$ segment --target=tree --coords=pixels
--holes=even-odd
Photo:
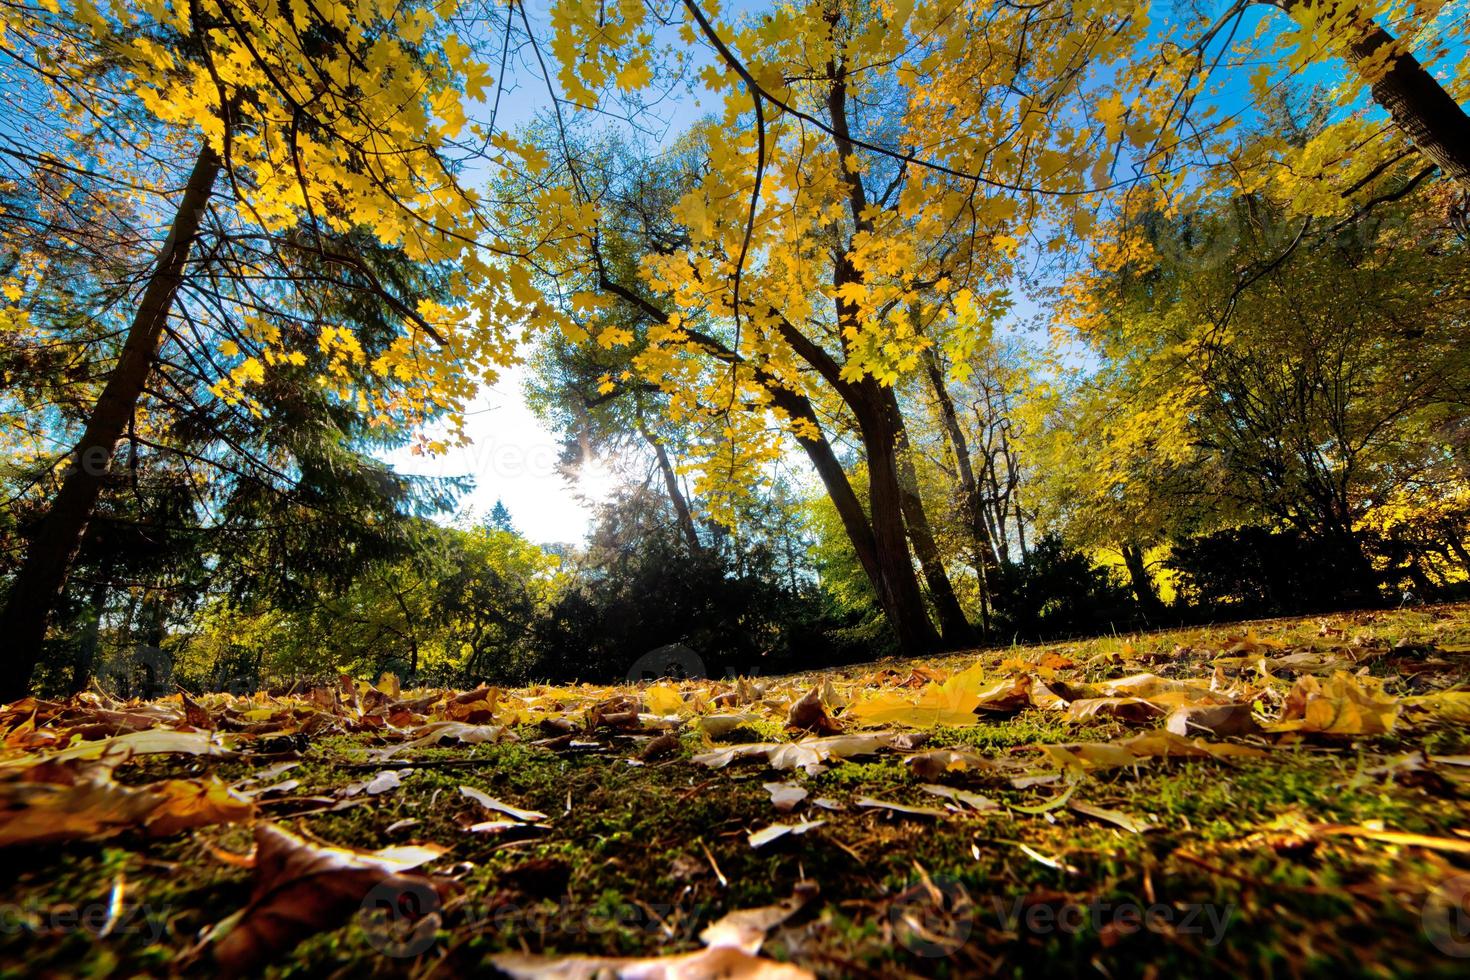
[[[918,652],[938,642],[913,567],[919,558],[941,628],[953,644],[971,635],[904,460],[910,438],[893,385],[918,369],[921,351],[937,343],[963,360],[974,327],[967,317],[920,315],[918,322],[956,331],[932,338],[916,327],[913,306],[947,310],[984,302],[1010,270],[1021,239],[1041,226],[1048,201],[1072,214],[1088,180],[1087,160],[1103,136],[1074,121],[1091,110],[1084,82],[1099,80],[1143,28],[1119,11],[1050,19],[1016,7],[955,13],[939,4],[888,10],[865,4],[802,3],[738,25],[717,23],[691,0],[681,32],[685,43],[705,43],[716,63],[703,78],[723,99],[722,116],[697,124],[661,163],[659,180],[579,135],[569,101],[592,101],[611,83],[632,91],[650,84],[646,10],[632,4],[604,13],[561,4],[554,19],[559,86],[569,94],[527,157],[536,193],[515,209],[532,260],[556,283],[548,316],[611,347],[630,341],[619,305],[635,311],[648,327],[648,348],[637,357],[638,377],[663,389],[675,416],[718,419],[722,438],[699,459],[701,488],[754,486],[785,435],[794,436],[820,475],[903,650]],[[852,432],[866,464],[866,511],[831,443],[836,432]],[[650,227],[637,204],[648,185],[675,205]]]
[[[494,329],[468,329],[473,315],[485,323],[502,322],[512,301],[499,296],[507,273],[488,264],[485,246],[494,246],[477,195],[463,187],[456,172],[476,147],[457,141],[465,124],[459,87],[477,95],[488,81],[468,42],[451,32],[440,8],[371,4],[354,8],[265,8],[203,0],[102,11],[87,2],[41,11],[6,3],[3,55],[21,79],[16,87],[48,107],[38,120],[51,142],[11,154],[66,193],[92,178],[125,192],[139,213],[161,216],[163,235],[142,245],[117,246],[144,286],[117,325],[126,338],[86,418],[54,498],[30,530],[25,559],[12,579],[0,623],[19,659],[0,693],[10,699],[26,689],[46,628],[105,483],[114,448],[133,417],[171,323],[245,322],[259,343],[250,353],[222,343],[219,353],[234,365],[219,393],[245,403],[271,367],[295,362],[289,344],[299,330],[310,331],[333,356],[328,376],[340,398],[358,400],[376,419],[402,423],[458,407],[505,356],[506,338]],[[398,335],[370,368],[392,384],[373,394],[353,389],[348,365],[362,361],[362,345],[352,329],[284,318],[296,331],[271,322],[294,286],[315,282],[301,273],[303,255],[331,268],[331,279],[394,305]],[[448,304],[393,292],[341,238],[360,226],[413,261],[449,263]],[[14,298],[49,271],[47,250],[23,253],[6,293]],[[30,215],[7,212],[4,220],[36,230]],[[24,324],[25,314],[7,311],[7,322]],[[94,171],[65,161],[96,160]]]
[[[1253,522],[1294,531],[1309,545],[1319,574],[1331,574],[1345,600],[1374,601],[1382,584],[1367,531],[1376,524],[1381,535],[1408,493],[1451,492],[1461,473],[1446,434],[1470,405],[1470,364],[1458,339],[1469,310],[1463,241],[1428,219],[1434,195],[1410,180],[1401,198],[1314,233],[1312,219],[1293,219],[1286,207],[1263,194],[1224,198],[1187,218],[1158,213],[1138,222],[1150,233],[1113,267],[1094,269],[1068,313],[1106,361],[1089,382],[1099,393],[1091,403],[1079,401],[1086,423],[1057,427],[1093,441],[1081,448],[1074,437],[1065,452],[1087,463],[1071,470],[1079,515],[1102,533],[1144,540]]]
[[[509,511],[501,499],[497,498],[496,502],[490,513],[486,523],[489,528],[497,531],[515,533],[514,525]]]

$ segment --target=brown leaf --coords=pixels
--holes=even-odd
[[[1279,723],[1267,729],[1273,732],[1291,731],[1346,736],[1384,734],[1392,730],[1400,709],[1397,700],[1384,692],[1381,681],[1338,671],[1325,681],[1309,675],[1299,678],[1284,702]]]
[[[949,772],[975,770],[990,770],[995,768],[993,763],[971,750],[963,749],[936,749],[905,757],[904,762],[918,777],[931,780],[940,778]]]
[[[1171,712],[1165,722],[1165,728],[1172,733],[1183,736],[1203,733],[1223,737],[1253,734],[1260,730],[1253,717],[1251,705],[1233,703],[1222,705],[1181,705]]]
[[[204,942],[212,948],[214,962],[229,976],[254,972],[310,935],[338,928],[378,885],[411,893],[439,888],[426,877],[404,873],[442,855],[445,849],[434,846],[391,848],[372,853],[315,844],[272,824],[264,823],[257,826],[254,884],[250,904],[215,927]]]
[[[820,735],[836,734],[842,730],[841,725],[833,719],[826,705],[823,701],[820,689],[814,686],[806,695],[791,705],[786,721],[787,727],[814,732]]]

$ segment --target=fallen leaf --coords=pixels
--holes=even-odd
[[[521,809],[491,797],[476,788],[463,785],[459,787],[462,794],[478,803],[487,810],[504,814],[522,822],[534,822],[546,819],[546,814],[536,811]]]
[[[958,771],[989,770],[996,769],[995,765],[977,753],[966,749],[935,749],[909,756],[904,759],[904,763],[920,778],[937,779],[948,773]]]
[[[815,732],[822,735],[836,734],[841,731],[841,726],[831,715],[822,699],[820,688],[814,686],[806,695],[792,704],[787,715],[786,724],[790,728]]]
[[[776,823],[748,835],[749,845],[754,849],[758,849],[788,835],[801,835],[824,824],[826,820],[815,820],[813,821],[803,821],[796,824],[786,824]]]
[[[763,788],[770,794],[772,803],[776,810],[784,813],[792,811],[798,804],[808,796],[807,790],[795,784],[770,782],[763,784]]]
[[[1171,712],[1165,722],[1165,728],[1172,733],[1183,736],[1203,733],[1223,737],[1253,734],[1260,730],[1254,719],[1251,705],[1231,703],[1222,705],[1181,705]]]
[[[445,849],[429,845],[370,852],[317,845],[270,823],[262,823],[255,828],[256,852],[254,882],[250,904],[214,927],[205,938],[203,946],[211,949],[215,964],[232,977],[254,972],[307,937],[336,928],[352,914],[375,887],[382,885],[413,891],[436,888],[427,878],[405,873],[442,855]]]
[[[400,787],[402,779],[399,770],[384,770],[376,775],[365,787],[366,794],[374,796],[383,794]]]
[[[1137,820],[1117,810],[1109,809],[1071,799],[1068,803],[1069,809],[1094,819],[1112,824],[1131,833],[1141,833],[1154,829],[1156,825],[1143,821]]]
[[[254,804],[234,791],[214,776],[201,780],[169,780],[146,788],[162,795],[163,801],[147,818],[144,825],[147,833],[155,837],[169,836],[186,829],[217,824],[246,822],[254,818],[256,811]]]
[[[27,755],[0,761],[0,768],[23,768],[43,762],[78,761],[96,760],[105,757],[121,759],[139,755],[176,753],[193,755],[224,756],[233,754],[228,747],[228,738],[209,731],[177,731],[165,729],[150,729],[92,741],[85,741],[46,756]]]
[[[855,805],[862,808],[881,809],[914,816],[947,817],[950,813],[942,809],[932,807],[912,806],[866,797],[855,800]]]
[[[678,714],[685,706],[684,700],[675,686],[666,682],[653,685],[643,692],[644,703],[648,712],[662,716]]]
[[[965,726],[977,724],[979,719],[975,712],[981,701],[981,686],[984,681],[984,667],[978,663],[972,667],[954,675],[941,683],[929,683],[920,690],[917,698],[911,699],[896,691],[892,691],[850,704],[843,714],[843,720],[869,726],[897,724],[918,728],[930,728],[940,726]]]
[[[751,955],[757,954],[770,931],[785,922],[807,905],[818,893],[815,882],[798,882],[791,897],[772,905],[730,912],[701,931],[700,940],[708,947],[732,947]]]
[[[1164,708],[1146,699],[1134,697],[1104,697],[1074,700],[1068,704],[1064,716],[1069,721],[1081,722],[1101,718],[1114,718],[1125,721],[1143,723],[1166,714]]]
[[[996,801],[977,793],[937,784],[925,784],[918,787],[925,792],[963,804],[975,810],[984,812],[989,811],[1000,810],[1000,804]]]
[[[893,736],[889,733],[871,733],[808,738],[789,743],[753,743],[730,746],[694,756],[691,761],[714,768],[722,768],[739,759],[764,758],[773,769],[784,770],[800,767],[813,774],[820,770],[822,763],[830,760],[873,754],[893,744]]]
[[[576,955],[564,957],[539,957],[517,953],[492,954],[490,961],[497,970],[513,980],[658,980],[814,980],[814,974],[795,966],[751,955],[732,946],[718,946],[693,952],[658,958],[602,958]]]
[[[517,737],[503,725],[485,724],[472,724],[456,721],[440,721],[427,724],[412,732],[411,740],[378,752],[378,758],[385,760],[407,749],[411,748],[437,744],[450,738],[462,744],[478,744],[516,741]]]
[[[1338,671],[1325,681],[1309,675],[1299,678],[1283,704],[1279,723],[1268,727],[1271,732],[1297,732],[1347,736],[1385,734],[1392,730],[1400,708],[1398,700],[1384,693],[1381,680]]]

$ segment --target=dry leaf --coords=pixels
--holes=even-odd
[[[925,779],[937,779],[953,771],[991,770],[995,769],[995,765],[977,753],[966,749],[936,749],[909,756],[904,759],[904,763],[918,776]]]
[[[984,681],[984,667],[978,664],[940,683],[930,683],[921,689],[917,698],[911,699],[896,691],[888,692],[850,704],[842,716],[844,720],[867,726],[894,724],[920,728],[975,725],[979,720],[976,711],[981,702],[981,688]]]
[[[788,835],[801,835],[824,824],[824,820],[804,821],[795,824],[773,824],[748,835],[750,846],[754,849],[758,849]]]
[[[527,822],[534,822],[546,819],[546,814],[536,811],[521,809],[493,798],[473,787],[461,785],[460,790],[463,795],[474,800],[487,810],[507,815],[518,821]]]
[[[538,957],[516,953],[495,954],[489,958],[495,968],[512,980],[653,980],[814,980],[814,974],[801,968],[751,955],[732,946],[717,946],[693,952],[658,958],[603,958],[573,955],[565,957]]]
[[[230,976],[251,973],[311,935],[336,928],[360,907],[367,894],[381,884],[412,890],[435,887],[426,877],[404,873],[441,856],[445,849],[430,845],[369,852],[317,845],[270,823],[256,827],[256,861],[251,901],[244,909],[217,925],[206,938],[216,964]]]
[[[1253,734],[1260,730],[1254,719],[1250,704],[1232,704],[1220,705],[1181,705],[1171,712],[1165,722],[1165,728],[1172,733],[1183,736],[1203,733],[1223,737]]]
[[[1392,730],[1400,708],[1397,700],[1383,691],[1382,682],[1376,678],[1362,677],[1338,671],[1325,681],[1309,675],[1299,678],[1284,702],[1279,723],[1268,728],[1272,732],[1288,731],[1347,736],[1386,734]]]
[[[708,947],[732,947],[752,955],[758,953],[769,932],[789,919],[804,907],[816,896],[818,891],[815,882],[798,882],[791,896],[779,903],[757,908],[738,910],[727,914],[701,931],[700,940]]]
[[[1071,810],[1092,818],[1112,824],[1131,833],[1141,833],[1154,829],[1156,825],[1143,821],[1137,820],[1119,811],[1095,806],[1087,803],[1075,800],[1070,800],[1067,805]]]
[[[807,694],[791,705],[786,720],[787,727],[814,732],[823,735],[836,734],[842,730],[840,724],[833,719],[822,699],[820,688],[814,686]]]
[[[975,810],[984,812],[989,811],[1000,810],[1000,804],[996,801],[977,793],[937,784],[925,784],[918,787],[925,792],[963,804]]]
[[[803,800],[809,795],[807,790],[795,784],[770,782],[763,784],[763,788],[770,794],[772,803],[776,810],[783,813],[790,812]]]
[[[949,815],[947,811],[932,807],[912,806],[866,797],[855,800],[855,805],[862,808],[881,809],[908,815],[918,816],[945,817]]]

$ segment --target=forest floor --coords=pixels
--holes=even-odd
[[[1470,962],[1470,605],[1273,620],[881,663],[786,677],[461,692],[400,691],[392,678],[254,698],[213,695],[121,704],[94,693],[66,703],[29,700],[0,709],[0,882],[0,971],[26,974],[441,975],[716,977],[1053,975],[1466,975]]]

